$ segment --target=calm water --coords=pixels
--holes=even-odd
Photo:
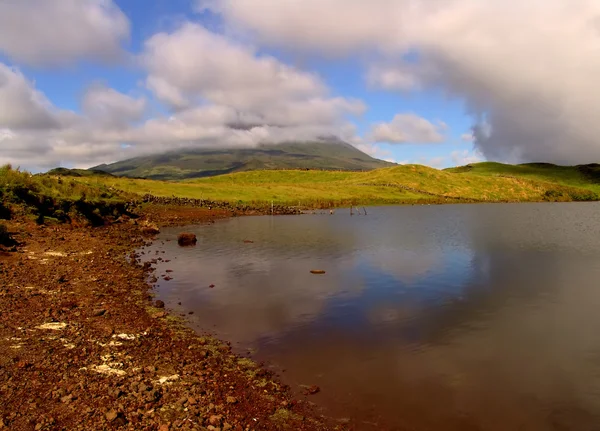
[[[238,218],[206,226],[165,229],[147,255],[154,257],[156,249],[171,262],[157,264],[157,275],[171,268],[173,280],[159,282],[158,297],[182,314],[193,310],[192,324],[233,342],[241,352],[251,350],[253,358],[266,361],[284,372],[282,378],[294,387],[317,384],[323,391],[310,399],[326,407],[328,415],[356,419],[359,429],[387,428],[405,430],[600,430],[600,204],[520,204],[394,207],[368,208],[369,215],[350,217],[348,209],[328,215]],[[196,232],[199,241],[195,248],[179,248],[174,240],[182,230]],[[311,275],[310,269],[326,269],[326,275]]]

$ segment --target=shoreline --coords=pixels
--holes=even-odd
[[[248,359],[233,353],[229,343],[199,334],[186,327],[180,319],[166,312],[163,304],[153,302],[148,268],[133,262],[136,248],[149,240],[142,236],[142,227],[152,223],[160,227],[208,223],[233,216],[229,211],[149,205],[142,210],[140,218],[95,228],[68,224],[39,225],[24,219],[6,222],[20,245],[16,252],[0,253],[0,391],[4,395],[0,413],[0,429],[37,430],[141,429],[146,430],[311,430],[352,429],[352,426],[325,419],[307,398],[299,399],[271,373]]]

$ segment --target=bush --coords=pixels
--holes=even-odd
[[[4,224],[0,224],[0,245],[6,246],[10,246],[15,245],[15,242],[8,231],[5,225]]]

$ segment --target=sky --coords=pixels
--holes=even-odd
[[[256,146],[262,143],[315,140],[335,135],[375,157],[399,163],[418,163],[440,168],[488,160],[512,163],[543,161],[564,164],[600,162],[600,83],[600,2],[592,0],[209,0],[0,0],[0,164],[8,163],[37,172],[58,166],[87,167],[152,153],[194,147]]]

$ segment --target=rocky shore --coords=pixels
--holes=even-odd
[[[230,215],[229,209],[217,209],[148,205],[139,219],[122,218],[116,223],[94,228],[69,224],[38,225],[28,219],[18,219],[6,223],[18,245],[16,251],[0,251],[0,429],[21,430],[261,430],[325,430],[350,428],[322,418],[306,397],[298,399],[274,376],[248,359],[235,355],[227,343],[194,333],[153,299],[147,283],[148,273],[131,252],[149,239],[142,235],[142,227],[211,222]]]

